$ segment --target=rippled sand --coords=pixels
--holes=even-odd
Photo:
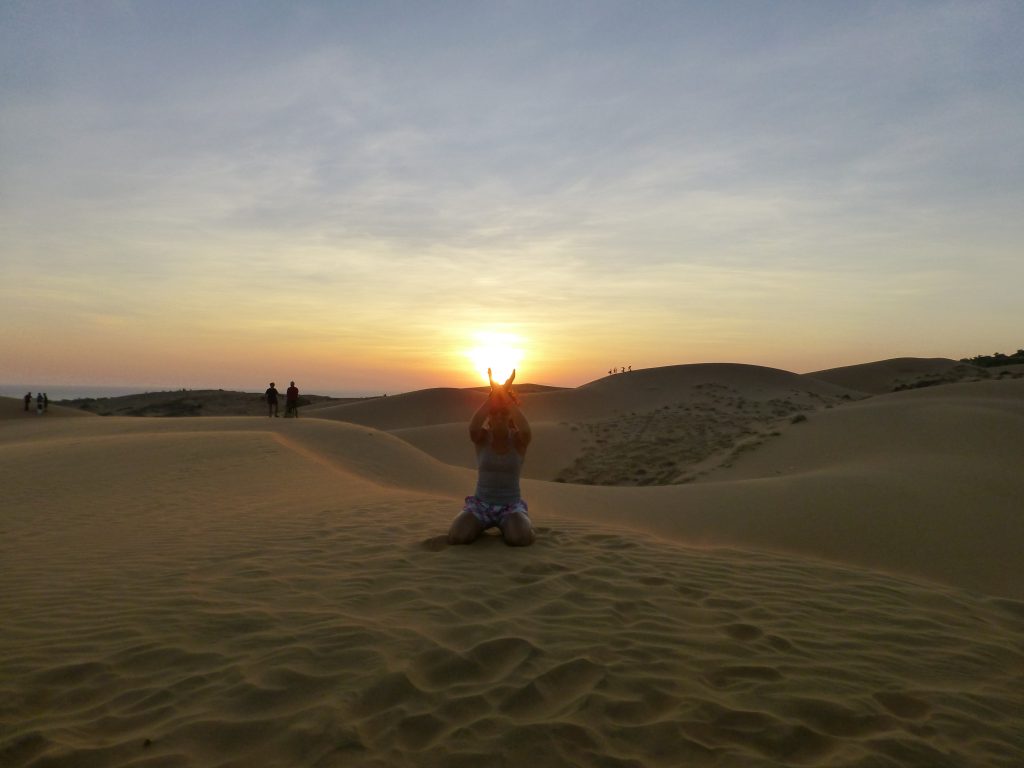
[[[449,509],[443,502],[397,499],[342,508],[264,511],[254,526],[230,519],[214,538],[110,558],[99,552],[73,558],[90,570],[24,562],[5,574],[4,610],[8,621],[0,647],[5,662],[3,720],[9,723],[2,754],[4,765],[737,765],[1020,765],[1024,747],[1020,729],[1024,624],[1019,605],[851,569],[745,552],[691,549],[575,523],[553,524],[528,552],[506,548],[495,537],[459,550],[421,533]],[[34,587],[11,597],[11,578]],[[162,524],[151,518],[148,535],[160,538]]]

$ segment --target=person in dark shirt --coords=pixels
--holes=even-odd
[[[32,397],[32,393],[28,392],[24,397],[24,409],[27,413],[30,409]]]
[[[296,418],[298,417],[298,399],[299,391],[293,380],[286,391],[286,417],[290,416]]]
[[[275,387],[275,383],[271,382],[269,387],[266,391],[265,398],[268,405],[268,417],[278,417],[278,391]]]

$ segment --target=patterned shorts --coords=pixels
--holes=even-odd
[[[526,501],[521,499],[512,504],[504,505],[496,505],[487,503],[474,496],[467,496],[465,500],[463,511],[470,511],[486,530],[492,527],[502,527],[506,520],[511,514],[520,513],[528,518],[528,507]]]

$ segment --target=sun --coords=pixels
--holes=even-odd
[[[520,368],[523,357],[523,341],[514,334],[489,331],[479,331],[474,334],[474,346],[466,351],[466,355],[471,362],[475,371],[487,382],[487,370],[491,367],[495,381],[503,382],[510,376],[513,370]]]

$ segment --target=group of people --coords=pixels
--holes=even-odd
[[[285,398],[286,410],[285,417],[298,418],[298,405],[299,391],[293,380],[286,391]],[[274,382],[270,382],[269,387],[265,393],[265,400],[268,406],[268,417],[278,417],[278,404],[279,394]]]
[[[48,394],[40,392],[36,395],[37,415],[41,415],[48,410]],[[24,410],[28,413],[30,410],[31,404],[33,397],[31,392],[28,392],[24,397]]]

